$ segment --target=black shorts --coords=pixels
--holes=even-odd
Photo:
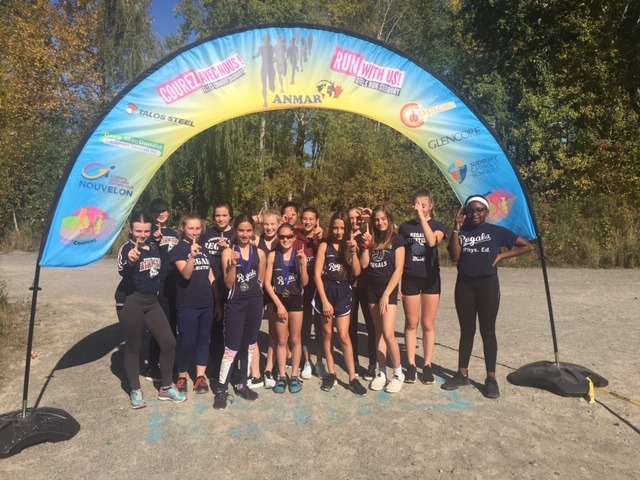
[[[288,312],[303,312],[303,295],[290,295],[285,298],[280,294],[276,294]]]
[[[388,284],[388,280],[377,281],[370,278],[367,285],[366,289],[367,297],[367,302],[370,304],[378,304],[381,296],[386,288]],[[389,304],[393,305],[397,305],[398,289],[397,284],[396,286],[389,296]]]
[[[334,308],[334,317],[342,317],[350,314],[351,312],[353,298],[352,289],[349,283],[345,282],[343,283],[325,282],[324,285],[326,295],[328,300]],[[322,315],[323,313],[323,306],[319,295],[316,290],[312,303],[312,305],[315,311]]]
[[[440,275],[433,277],[415,277],[404,274],[402,278],[401,287],[401,292],[403,296],[405,295],[409,296],[423,294],[435,294],[439,295],[441,292],[441,286]]]

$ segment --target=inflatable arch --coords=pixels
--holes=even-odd
[[[494,132],[453,89],[410,58],[378,42],[342,31],[309,25],[273,25],[238,31],[197,42],[169,56],[145,72],[114,100],[110,108],[85,138],[70,163],[51,211],[38,264],[47,267],[77,267],[98,261],[109,249],[145,187],[160,167],[178,147],[205,129],[239,116],[276,109],[303,108],[331,109],[355,113],[384,123],[414,141],[439,168],[461,201],[475,192],[487,195],[491,204],[489,221],[502,225],[531,240],[538,237],[530,205],[521,181]]]

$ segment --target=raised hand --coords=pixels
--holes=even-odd
[[[201,251],[201,247],[197,242],[197,240],[195,236],[192,239],[191,251],[190,253],[192,257],[196,257],[200,252]]]
[[[228,241],[227,240],[224,236],[224,232],[221,232],[221,236],[219,241],[217,243],[218,246],[223,249],[227,248],[229,245]]]
[[[140,257],[140,253],[138,241],[136,241],[135,247],[131,249],[128,254],[128,259],[130,263],[134,263],[138,261]]]
[[[158,223],[157,226],[158,228],[154,234],[154,236],[155,240],[159,243],[163,236],[162,231],[162,227],[160,223]]]

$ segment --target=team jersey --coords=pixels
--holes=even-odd
[[[395,270],[395,254],[397,249],[406,247],[403,237],[396,233],[394,233],[390,244],[387,248],[380,250],[370,250],[369,256],[370,260],[369,264],[365,272],[370,279],[375,280],[389,279],[393,274]]]
[[[155,243],[159,248],[162,264],[160,275],[160,281],[162,282],[166,280],[166,279],[173,269],[173,267],[170,261],[170,253],[174,246],[178,244],[179,240],[177,233],[173,229],[166,227],[162,227],[161,230],[162,236],[159,242],[155,239],[154,233],[159,230],[157,225],[153,225],[151,230],[150,243]]]
[[[313,275],[318,248],[323,239],[315,235],[308,237],[303,230],[296,228],[296,237],[293,248],[295,252],[302,248],[308,260],[307,269],[309,276],[309,283],[313,284],[314,280]]]
[[[459,273],[468,277],[477,278],[483,278],[497,274],[497,267],[491,266],[502,247],[510,249],[515,246],[518,235],[503,227],[487,223],[476,226],[467,224],[462,226],[458,235],[459,240],[462,250],[460,257],[457,263],[457,269]]]
[[[345,272],[342,263],[342,254],[334,248],[333,244],[327,242],[327,248],[325,254],[325,259],[323,267],[322,276],[324,282],[343,283],[349,280],[348,272]]]
[[[147,248],[139,247],[140,255],[138,261],[132,264],[128,261],[128,254],[136,246],[135,241],[131,240],[120,248],[117,259],[117,266],[119,274],[123,277],[116,290],[115,298],[117,306],[123,306],[126,296],[136,292],[154,294],[158,293],[160,282],[159,278],[161,266],[160,252],[155,244],[146,244]]]
[[[223,279],[223,270],[221,260],[222,250],[218,244],[219,241],[224,237],[229,245],[235,243],[236,239],[236,233],[234,228],[223,232],[216,225],[212,228],[207,229],[201,237],[199,242],[206,251],[216,279]]]
[[[302,295],[304,291],[302,285],[298,268],[298,263],[295,261],[296,253],[293,249],[291,252],[291,256],[288,262],[284,261],[283,252],[279,249],[274,249],[274,258],[272,278],[272,283],[274,290],[280,296],[286,288],[288,292],[285,296],[294,295]]]
[[[272,247],[270,248],[267,244],[265,238],[261,235],[258,239],[258,243],[257,247],[262,250],[265,254],[266,257],[272,250],[276,249]],[[272,244],[273,246],[277,245],[277,239],[275,239]]]
[[[437,246],[431,247],[426,244],[424,232],[420,221],[413,219],[401,225],[398,233],[404,238],[406,250],[403,273],[412,277],[427,278],[431,278],[440,274],[439,259]],[[429,219],[428,224],[434,232],[440,231],[446,234],[447,229],[444,224],[433,219]]]
[[[194,259],[194,269],[190,279],[186,280],[180,273],[177,275],[176,302],[176,308],[203,308],[212,306],[214,302],[213,295],[209,278],[209,272],[211,268],[208,256],[202,249]],[[170,257],[173,265],[179,261],[187,261],[191,255],[191,244],[183,239],[172,249]]]
[[[259,278],[259,256],[258,249],[254,244],[249,244],[250,252],[249,259],[245,260],[241,257],[236,268],[236,279],[231,289],[228,294],[228,299],[240,299],[252,297],[262,297],[263,293],[262,284]],[[235,251],[239,251],[240,247],[236,245],[232,247]]]

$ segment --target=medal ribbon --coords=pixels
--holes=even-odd
[[[284,289],[287,289],[289,282],[289,274],[290,270],[294,265],[295,259],[293,253],[291,253],[289,264],[286,263],[284,259],[284,253],[280,251],[282,268],[283,275]]]
[[[249,244],[249,256],[248,261],[243,260],[242,252],[240,246],[237,246],[238,250],[240,254],[240,260],[241,268],[243,276],[243,283],[248,283],[248,274],[250,270],[252,263],[253,252],[253,248]]]

